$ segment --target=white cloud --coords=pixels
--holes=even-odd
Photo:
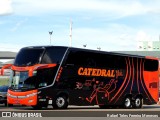
[[[8,51],[17,52],[23,47],[25,46],[23,45],[11,43],[1,43],[0,46],[0,51]]]
[[[41,0],[15,0],[17,4],[15,4],[15,12],[16,14],[25,15],[35,15],[42,14],[50,12],[52,14],[63,14],[77,12],[84,12],[84,16],[88,16],[94,14],[94,16],[98,16],[100,15],[104,17],[113,17],[117,18],[127,16],[140,14],[144,14],[148,12],[153,11],[156,9],[159,9],[159,6],[152,6],[148,3],[147,5],[147,1],[145,4],[142,3],[138,0],[130,1],[126,0],[122,1],[117,1],[119,0],[114,1],[108,0],[109,1],[99,0],[66,0]]]
[[[10,0],[0,0],[0,15],[4,15],[9,14],[13,12],[12,9],[12,1]]]
[[[141,30],[137,32],[137,38],[135,38],[139,41],[147,41],[151,40],[149,35],[147,35],[147,33],[145,31]]]
[[[90,28],[74,28],[73,31],[73,39],[72,43],[73,47],[78,47],[82,48],[84,44],[88,44],[86,48],[91,49],[97,49],[97,47],[101,47],[102,50],[107,51],[133,51],[137,49],[138,40],[147,40],[145,39],[152,40],[158,40],[158,34],[157,30],[141,30],[133,28],[128,27],[124,25],[117,24],[113,24],[108,27],[104,28],[98,28],[94,29]],[[48,45],[49,45],[49,34],[40,33],[38,35],[38,32],[36,37],[36,35],[26,34],[21,35],[25,38],[20,37],[15,40],[20,42],[18,44],[14,43],[4,44],[0,43],[0,51],[7,51],[5,50],[12,51],[17,51],[21,48],[25,46]],[[52,37],[52,45],[68,46],[69,44],[69,30],[65,29],[63,29],[59,31],[56,31]],[[157,34],[157,39],[153,39],[152,36],[156,36]],[[20,40],[24,39],[23,40],[23,41]]]
[[[101,50],[109,51],[126,50],[135,50],[136,48],[137,42],[135,38],[137,32],[136,31],[138,30],[125,26],[126,25],[113,24],[108,27],[104,28],[94,29],[88,28],[84,28],[74,29],[73,34],[73,45],[77,47],[83,47],[84,44],[87,44],[87,48],[96,49],[98,48],[96,47],[100,47],[103,49]]]
[[[126,25],[122,24],[111,24],[107,27],[93,29],[89,28],[84,28],[74,29],[73,34],[73,42],[76,47],[83,47],[83,44],[87,44],[87,48],[95,49],[100,46],[103,49],[101,50],[110,51],[132,51],[137,50],[137,45],[139,41],[155,41],[159,40],[159,28],[146,28],[142,29],[135,27],[130,27]]]
[[[139,41],[158,41],[159,39],[160,33],[159,32],[159,28],[146,28],[148,29],[143,29],[137,30],[136,36],[136,40]]]
[[[14,27],[10,29],[13,33],[15,31],[22,26],[28,19],[26,17],[25,19],[17,22]]]
[[[21,41],[19,43],[23,44],[27,46],[31,44],[32,45],[39,45],[44,44],[48,45],[49,41],[49,36],[47,32],[48,30],[46,26],[48,25],[56,24],[57,26],[61,24],[61,25],[65,27],[54,27],[54,30],[58,33],[54,33],[53,38],[53,45],[64,45],[69,46],[69,22],[68,24],[68,28],[66,28],[67,25],[65,16],[70,17],[73,15],[73,22],[75,22],[73,25],[73,47],[83,47],[83,44],[87,44],[87,48],[93,49],[97,49],[97,47],[101,47],[103,51],[104,50],[110,51],[113,50],[135,50],[137,45],[137,40],[146,40],[153,39],[153,36],[158,36],[159,28],[155,29],[154,26],[147,26],[150,24],[146,24],[145,28],[140,25],[137,28],[136,24],[126,21],[129,19],[121,20],[120,25],[118,21],[113,21],[107,22],[107,20],[110,20],[128,16],[137,15],[147,14],[147,19],[148,14],[153,13],[158,14],[160,2],[159,0],[155,0],[154,3],[150,2],[147,0],[142,2],[142,0],[122,0],[124,1],[116,0],[14,0],[13,4],[14,12],[14,17],[17,17],[17,15],[21,15],[22,21],[17,22],[14,27],[10,29],[11,32],[15,31],[24,25],[25,20],[23,20],[23,16],[33,16],[29,18],[31,27],[35,27],[34,24],[35,20],[40,18],[43,21],[38,21],[36,24],[39,29],[38,33],[35,31],[30,32],[26,31],[24,35],[19,35],[13,39]],[[52,19],[52,23],[48,23],[49,19],[48,16],[55,17],[54,15],[59,15],[56,19],[58,22]],[[7,48],[12,49],[20,48],[22,46],[13,47],[13,45],[5,45]],[[96,23],[97,19],[101,19],[102,23]],[[77,21],[77,15],[79,19],[80,18],[85,18]],[[93,23],[89,23],[91,19],[94,20]],[[159,25],[159,18],[157,22]],[[26,23],[26,25],[27,26],[30,24]],[[58,21],[64,21],[66,22],[61,22]],[[39,17],[34,17],[38,15]],[[156,21],[151,21],[154,23]],[[88,21],[86,22],[82,20]],[[116,24],[113,22],[117,22]],[[123,23],[127,25],[123,25]],[[41,31],[43,28],[43,32]],[[2,49],[4,48],[2,45]],[[104,18],[97,18],[102,17]]]

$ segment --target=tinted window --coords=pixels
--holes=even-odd
[[[116,65],[113,64],[115,64],[115,60],[114,56],[109,54],[99,53],[87,51],[70,51],[70,54],[69,52],[68,57],[66,61],[67,64],[72,64],[81,66],[92,67],[108,67],[112,68]]]
[[[37,80],[36,84],[39,85],[37,87],[39,88],[50,85],[52,84],[57,71],[58,67],[57,65],[56,67],[47,69],[38,70],[37,75]]]
[[[157,60],[145,59],[144,66],[144,70],[147,71],[157,71],[158,69],[158,61]]]
[[[125,69],[126,67],[126,58],[124,56],[120,56],[116,55],[114,56],[115,64],[115,68],[118,69]]]
[[[96,66],[95,60],[93,60],[90,56],[92,55],[87,52],[81,51],[70,51],[68,55],[66,63],[69,64],[80,65],[81,67],[81,65]]]
[[[17,55],[15,60],[14,65],[19,66],[29,66],[39,63],[40,58],[43,53],[44,49],[32,49],[28,48],[26,49],[21,49],[19,53]]]
[[[63,57],[66,50],[66,48],[60,47],[53,47],[55,48],[51,47],[53,48],[47,48],[45,53],[42,59],[42,62],[40,62],[44,64],[55,63],[60,63]]]

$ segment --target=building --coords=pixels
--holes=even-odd
[[[8,64],[12,64],[15,58],[17,53],[16,52],[4,51],[0,51],[0,69],[3,65]]]
[[[160,51],[160,41],[139,41],[137,47],[137,51]]]

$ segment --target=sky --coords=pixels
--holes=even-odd
[[[137,50],[137,45],[138,41],[158,41],[160,33],[160,0],[0,0],[0,51],[13,51],[17,52],[21,48],[27,46],[37,46],[50,45],[50,38],[49,31],[53,31],[53,34],[51,36],[51,45],[65,46],[69,46],[70,40],[70,24],[72,20],[72,46],[75,47],[83,48],[83,45],[87,45],[86,48],[91,49],[96,49],[99,47],[104,51],[130,51]]]

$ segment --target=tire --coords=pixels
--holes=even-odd
[[[38,110],[42,109],[42,106],[38,105],[36,105],[34,106],[31,107],[35,110]]]
[[[68,100],[66,96],[58,96],[55,100],[53,104],[53,108],[58,109],[67,109],[68,105]]]
[[[123,102],[124,108],[128,109],[132,107],[132,102],[131,97],[126,97],[124,100],[124,104]]]
[[[8,107],[13,107],[13,104],[7,104]]]
[[[139,97],[138,97],[134,100],[133,107],[136,108],[142,108],[143,104],[143,99]]]
[[[8,105],[6,101],[4,104],[5,104],[5,107],[9,106]]]

